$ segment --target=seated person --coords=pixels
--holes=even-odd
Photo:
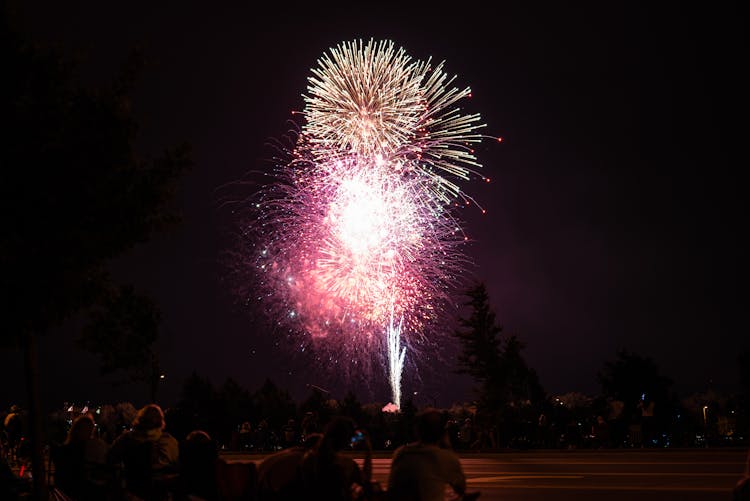
[[[746,467],[744,475],[738,482],[733,491],[733,501],[750,501],[750,453],[749,451],[746,463]]]
[[[218,500],[219,494],[217,476],[217,467],[218,455],[215,443],[205,431],[196,430],[189,433],[184,441],[180,446],[180,482],[182,492],[187,496],[193,496],[208,501]]]
[[[324,499],[332,501],[357,499],[362,497],[364,486],[369,482],[365,477],[355,461],[342,453],[345,448],[349,447],[356,428],[352,420],[344,417],[335,417],[329,422],[322,437],[316,447],[306,453],[301,463],[301,484],[304,495],[311,499]]]
[[[104,496],[108,478],[105,464],[107,445],[100,439],[93,436],[95,425],[93,418],[89,415],[81,415],[74,421],[63,445],[51,448],[51,455],[55,467],[54,480],[55,486],[67,495],[77,500],[100,499]]]
[[[151,404],[139,410],[133,424],[133,428],[116,439],[109,452],[108,459],[111,464],[122,464],[126,490],[132,494],[147,499],[158,499],[166,496],[176,480],[179,455],[179,446],[177,440],[168,433],[163,431],[165,427],[164,415],[159,405]]]
[[[466,493],[466,480],[458,457],[449,447],[447,430],[441,413],[433,409],[427,409],[417,416],[416,433],[419,441],[399,447],[394,453],[388,484],[388,499],[395,501],[429,501],[449,499],[462,499]]]

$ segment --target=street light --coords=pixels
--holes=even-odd
[[[708,448],[709,446],[709,436],[708,438],[709,433],[707,421],[707,414],[708,406],[704,405],[702,409],[703,413],[704,420],[705,436],[705,447]]]

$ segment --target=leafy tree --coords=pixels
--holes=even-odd
[[[256,410],[259,419],[266,419],[272,429],[279,429],[291,417],[296,415],[296,406],[288,391],[278,388],[269,378],[264,383],[252,396],[253,405]]]
[[[659,369],[656,363],[650,358],[631,353],[626,350],[619,350],[615,362],[605,362],[604,368],[599,372],[597,377],[604,395],[623,402],[624,406],[623,414],[632,419],[637,413],[642,401],[647,404],[652,401],[658,406],[667,403],[671,399],[670,390],[673,381],[659,373]]]
[[[740,376],[740,414],[738,422],[738,428],[746,433],[750,431],[750,349],[746,349],[739,355],[738,360]]]
[[[679,403],[670,389],[673,380],[660,374],[658,365],[650,358],[619,349],[616,361],[606,363],[597,376],[604,396],[623,403],[623,408],[615,428],[620,429],[629,424],[642,421],[644,445],[650,446],[659,437],[659,433],[673,427],[676,411]],[[617,430],[615,435],[620,435]]]
[[[415,440],[415,431],[416,417],[418,410],[411,397],[406,397],[399,411],[401,411],[396,415],[394,442],[398,445],[408,443]]]
[[[740,375],[740,387],[747,404],[750,405],[750,349],[746,349],[738,356],[738,360]],[[749,406],[748,410],[750,410]]]
[[[363,412],[362,405],[352,390],[349,390],[341,402],[341,413],[345,416],[352,418],[356,423],[360,423],[362,418]]]
[[[41,418],[38,385],[37,337],[81,310],[92,305],[108,286],[106,264],[176,219],[167,207],[175,183],[188,165],[187,148],[173,149],[154,161],[141,160],[133,150],[138,125],[131,113],[130,93],[140,58],[135,57],[128,61],[121,75],[109,86],[94,91],[79,84],[74,66],[54,53],[23,42],[7,25],[7,15],[0,20],[0,52],[4,70],[0,85],[0,128],[0,152],[3,167],[0,171],[0,274],[3,278],[0,299],[4,324],[0,342],[6,346],[21,346],[24,352],[31,427],[32,457],[35,497],[46,498],[42,455]]]
[[[207,409],[214,406],[217,398],[216,392],[211,382],[206,378],[199,376],[197,372],[193,371],[189,377],[184,382],[178,405],[180,407],[188,410],[195,415],[203,409]]]
[[[219,427],[218,406],[219,397],[212,383],[206,378],[200,376],[194,370],[189,377],[184,381],[181,393],[175,408],[170,410],[167,423],[174,435],[179,438],[184,438],[190,431],[198,429],[206,431],[213,437]]]
[[[230,432],[235,431],[242,422],[251,420],[253,412],[252,400],[249,391],[240,385],[233,378],[228,378],[218,392],[219,430],[216,438],[226,443],[231,440]]]
[[[300,413],[312,412],[316,415],[321,425],[323,425],[329,421],[333,412],[329,404],[329,394],[324,392],[313,386],[311,386],[311,393],[300,405]]]
[[[99,356],[101,361],[100,371],[103,376],[119,372],[126,372],[129,381],[146,381],[149,385],[151,402],[156,401],[156,394],[161,374],[157,355],[154,351],[153,344],[157,338],[161,315],[156,305],[147,297],[136,294],[132,286],[124,286],[114,290],[99,302],[99,306],[92,311],[90,323],[84,328],[78,341],[79,346]]]

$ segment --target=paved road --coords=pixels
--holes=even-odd
[[[683,500],[688,501],[731,500],[731,489],[744,472],[747,450],[705,449],[698,450],[578,451],[506,452],[494,454],[467,454],[462,456],[462,463],[468,479],[469,489],[481,491],[480,501],[501,500],[506,501],[525,500],[567,500],[586,501],[595,500],[620,501],[631,500],[646,501]],[[375,455],[373,477],[386,486],[390,462],[386,455]],[[230,461],[262,460],[262,456],[229,456]]]

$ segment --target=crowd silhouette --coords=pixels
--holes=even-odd
[[[256,461],[234,460],[220,453],[221,448],[207,431],[194,429],[179,441],[169,432],[165,414],[157,404],[149,404],[138,410],[129,426],[109,442],[99,437],[103,434],[93,414],[86,412],[73,418],[63,443],[51,445],[49,451],[51,500],[60,501],[202,501],[243,500],[274,501],[308,499],[333,500],[389,500],[474,499],[479,493],[466,494],[466,481],[458,457],[452,450],[449,433],[449,413],[428,408],[415,416],[414,429],[417,440],[399,447],[394,453],[392,471],[387,490],[372,478],[372,444],[368,432],[348,416],[331,416],[321,433],[314,430],[311,416],[303,434],[298,432],[291,418],[281,430],[282,443]],[[0,499],[28,499],[30,485],[10,467],[8,451],[4,449],[0,466]],[[353,451],[363,460],[361,465],[348,453]],[[249,422],[238,426],[248,432]]]
[[[116,413],[111,407],[69,409],[67,426],[50,427],[48,435],[64,437],[50,442],[47,482],[55,501],[81,500],[130,501],[205,501],[242,500],[273,501],[308,499],[341,500],[470,500],[479,496],[479,492],[469,492],[459,457],[454,451],[496,451],[503,437],[497,426],[488,426],[480,413],[465,418],[453,412],[426,407],[420,412],[406,404],[400,414],[379,413],[389,424],[384,431],[360,412],[360,419],[334,413],[320,415],[315,411],[303,411],[301,418],[273,419],[275,427],[262,417],[256,427],[246,420],[237,423],[233,432],[218,441],[209,429],[170,426],[170,415],[178,421],[180,414],[151,403],[137,410],[129,404],[118,404]],[[23,410],[14,405],[3,421],[0,457],[0,500],[29,499],[30,487]],[[559,441],[551,430],[561,421],[568,446],[581,443],[586,433],[589,448],[610,448],[615,444],[612,422],[600,414],[590,420],[587,429],[574,419],[558,420],[543,413],[537,418],[536,434],[529,440],[542,448]],[[372,479],[373,431],[377,437],[378,450],[392,449],[390,472],[385,486]],[[750,455],[746,469],[733,491],[734,500],[750,500]],[[642,446],[649,427],[627,433],[635,446]]]

